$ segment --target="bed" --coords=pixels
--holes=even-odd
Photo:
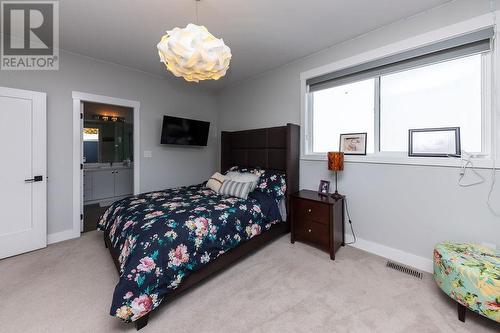
[[[201,184],[147,193],[117,201],[101,217],[98,229],[104,232],[104,242],[110,252],[120,277],[114,292],[110,314],[129,322],[133,322],[138,330],[147,325],[150,313],[161,305],[165,304],[209,276],[229,266],[242,257],[254,252],[269,242],[289,232],[289,225],[284,212],[279,210],[280,203],[288,210],[289,195],[299,190],[299,126],[290,123],[285,126],[232,132],[221,132],[221,171],[225,171],[236,165],[241,172],[257,167],[263,172],[260,181],[260,186],[245,199],[222,196]]]

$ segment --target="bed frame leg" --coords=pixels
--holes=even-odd
[[[140,318],[136,321],[135,322],[135,326],[137,331],[143,328],[148,324],[149,314],[146,314],[146,315]]]
[[[457,306],[458,318],[460,321],[465,322],[465,317],[467,308],[463,305],[457,302]]]

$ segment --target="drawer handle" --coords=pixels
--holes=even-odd
[[[311,213],[312,211],[312,209],[308,209],[308,211],[306,212]]]
[[[311,233],[313,231],[310,229],[308,229],[308,232]]]

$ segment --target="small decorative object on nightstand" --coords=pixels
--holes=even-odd
[[[318,190],[318,194],[321,196],[329,196],[329,192],[330,182],[325,180],[321,180],[320,183]]]
[[[333,261],[335,258],[335,254],[339,247],[345,245],[344,232],[344,197],[339,194],[336,198],[321,196],[316,192],[308,190],[303,190],[291,195],[291,214],[290,218],[291,222],[291,243],[298,241],[302,241],[316,246],[328,252]]]

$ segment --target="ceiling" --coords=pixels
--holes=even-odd
[[[248,78],[277,67],[390,23],[450,1],[447,0],[251,0],[200,0],[199,5],[199,24],[204,25],[217,37],[222,38],[232,51],[233,57],[230,70],[226,76],[218,81],[199,83],[204,87],[219,89],[231,83]],[[165,31],[177,26],[183,27],[188,23],[196,21],[195,0],[60,0],[60,28],[61,48],[76,53],[131,67],[173,80],[182,80],[171,75],[160,62],[155,46]]]

